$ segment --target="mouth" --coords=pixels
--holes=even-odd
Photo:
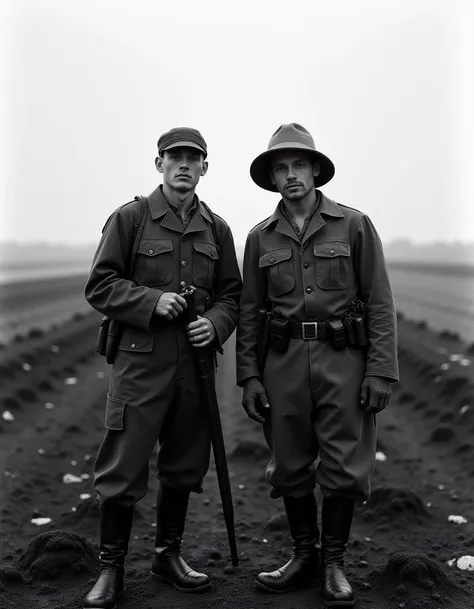
[[[191,179],[191,176],[184,174],[178,174],[176,177],[178,178]]]
[[[301,185],[297,183],[292,183],[288,185],[284,188],[288,189],[300,187]]]

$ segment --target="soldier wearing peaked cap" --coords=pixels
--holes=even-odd
[[[107,220],[92,266],[85,292],[87,300],[98,311],[121,323],[123,330],[111,373],[105,416],[106,431],[95,462],[94,483],[100,502],[100,575],[82,606],[97,609],[114,607],[123,589],[124,563],[131,531],[134,506],[147,492],[149,459],[158,439],[157,476],[160,480],[156,502],[156,534],[152,571],[183,592],[205,591],[210,585],[209,577],[190,568],[181,557],[181,546],[190,492],[201,493],[203,479],[209,467],[210,437],[208,414],[202,400],[194,349],[209,346],[219,350],[236,326],[241,280],[231,231],[224,220],[212,212],[195,194],[197,184],[207,171],[207,145],[199,131],[189,128],[176,128],[160,136],[155,164],[164,181],[143,201],[135,200],[117,209]],[[188,303],[180,294],[182,282],[194,285],[198,320],[188,324],[183,315]],[[134,252],[135,262],[129,277],[129,262]]]
[[[263,432],[273,455],[266,472],[272,498],[283,497],[293,543],[293,557],[282,568],[257,575],[257,586],[269,592],[286,592],[306,583],[322,569],[322,596],[326,607],[352,607],[355,597],[343,569],[343,559],[349,538],[355,502],[368,499],[375,458],[376,440],[375,414],[387,407],[390,395],[390,384],[398,380],[396,316],[389,278],[380,239],[371,221],[364,213],[331,200],[318,189],[331,180],[335,171],[332,161],[316,149],[312,136],[303,126],[293,123],[280,126],[270,140],[268,148],[253,161],[250,170],[252,179],[263,189],[280,193],[282,198],[272,216],[254,227],[247,237],[243,268],[243,285],[237,334],[237,383],[244,387],[243,405],[249,417],[263,424]],[[316,482],[322,490],[322,529],[320,537],[314,489]]]

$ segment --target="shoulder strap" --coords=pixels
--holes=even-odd
[[[131,238],[133,244],[128,267],[128,278],[132,277],[134,268],[136,255],[145,223],[147,214],[148,198],[142,195],[138,195],[133,198],[139,202],[139,210],[133,226]]]

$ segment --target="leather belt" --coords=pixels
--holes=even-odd
[[[305,340],[328,340],[329,337],[326,322],[290,322],[291,332],[291,336],[294,338],[299,338]]]

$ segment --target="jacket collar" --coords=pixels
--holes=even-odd
[[[168,214],[171,214],[176,217],[167,200],[162,191],[162,185],[159,185],[148,197],[150,213],[153,220],[157,220]],[[195,194],[198,206],[193,218],[197,213],[210,223],[213,223],[213,218],[200,201],[197,195]],[[194,220],[191,220],[190,224],[192,224]],[[177,219],[179,225],[179,220]]]
[[[315,216],[320,215],[326,215],[338,218],[345,217],[341,209],[337,203],[327,197],[319,191],[320,201]],[[277,222],[286,221],[286,219],[282,213],[280,207],[284,202],[280,200],[279,204],[272,215],[264,223],[261,228],[261,230],[265,230],[270,227],[273,223]]]

